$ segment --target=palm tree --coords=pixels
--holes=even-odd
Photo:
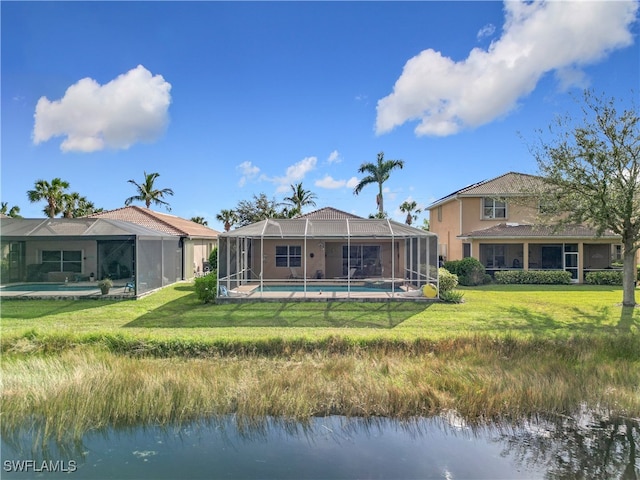
[[[62,212],[64,218],[73,218],[77,216],[76,214],[77,208],[81,198],[80,194],[77,192],[73,192],[68,194],[63,194],[62,199]]]
[[[207,227],[208,223],[204,218],[205,217],[195,216],[190,219],[192,222],[200,224]]]
[[[171,209],[168,202],[161,199],[166,195],[173,195],[174,193],[171,189],[167,188],[160,190],[154,188],[154,181],[160,176],[159,173],[155,173],[147,174],[145,170],[144,175],[145,178],[143,183],[139,184],[133,180],[128,180],[128,182],[136,186],[138,193],[137,195],[130,197],[125,200],[125,205],[128,206],[135,201],[144,201],[146,206],[149,209],[152,202],[158,205],[164,205],[169,212]]]
[[[28,199],[33,203],[44,200],[48,203],[44,210],[45,214],[50,218],[54,218],[57,214],[62,212],[64,190],[69,188],[69,183],[58,178],[54,178],[50,183],[45,180],[39,180],[35,182],[35,188],[27,192]]]
[[[224,228],[227,233],[233,225],[238,221],[238,217],[235,211],[227,209],[222,209],[218,215],[217,213],[216,219],[224,224]]]
[[[384,215],[383,194],[382,184],[389,179],[390,173],[393,169],[398,168],[402,169],[404,165],[404,160],[384,160],[384,153],[380,152],[377,156],[377,163],[363,163],[358,170],[359,173],[369,173],[358,184],[354,189],[354,195],[358,195],[362,190],[366,186],[373,183],[377,183],[379,187],[379,192],[376,198],[378,209],[378,216],[382,219]]]
[[[283,199],[294,208],[290,209],[287,209],[291,217],[302,213],[302,207],[309,205],[316,207],[315,199],[318,197],[309,190],[305,190],[301,182],[295,185],[290,185],[292,190],[292,195]]]
[[[405,222],[408,225],[412,225],[413,221],[417,220],[419,214],[422,210],[418,208],[416,201],[405,201],[399,207],[402,212],[407,214]]]
[[[88,216],[94,213],[97,213],[103,210],[102,208],[98,209],[92,202],[88,201],[86,197],[82,196],[77,192],[71,192],[73,193],[63,195],[62,200],[62,212],[64,218],[78,218]]]
[[[18,206],[14,206],[9,209],[8,204],[8,202],[1,202],[0,209],[0,213],[9,217],[16,218],[23,218],[19,215],[20,209]]]

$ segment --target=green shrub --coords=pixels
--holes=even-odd
[[[460,285],[473,286],[484,284],[490,282],[490,276],[486,274],[485,266],[478,260],[472,257],[468,257],[461,260],[451,261],[444,262],[444,268],[450,272],[458,276],[458,281]]]
[[[209,256],[208,260],[210,267],[211,271],[217,271],[218,261],[218,248],[216,245],[212,250]]]
[[[609,271],[588,272],[585,276],[585,283],[595,285],[623,285],[623,272],[618,270],[611,270]]]
[[[458,276],[441,267],[438,271],[439,283],[439,287],[440,295],[445,292],[448,292],[454,289],[458,284]]]
[[[195,289],[198,299],[205,303],[210,303],[215,301],[217,294],[216,290],[217,284],[217,271],[214,270],[210,273],[204,276],[195,278]]]
[[[441,291],[439,296],[440,300],[446,303],[462,303],[463,299],[464,293],[456,290],[450,290],[448,291]]]
[[[495,271],[494,278],[496,283],[503,284],[571,284],[571,275],[569,272],[558,270],[543,271],[537,270],[531,270],[527,271],[521,270],[507,270],[503,271]]]

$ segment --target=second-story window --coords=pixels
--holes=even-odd
[[[483,200],[483,219],[506,219],[506,202],[493,198],[489,197],[485,197]]]

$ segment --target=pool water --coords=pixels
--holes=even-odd
[[[0,287],[0,291],[8,291],[6,292],[21,291],[54,292],[83,291],[97,289],[99,287],[88,285],[83,286],[75,285],[71,285],[64,283],[30,283],[28,284],[21,284],[4,286]]]
[[[306,290],[308,292],[347,292],[382,293],[392,293],[391,285],[387,285],[379,287],[373,287],[358,285],[351,286],[350,288],[346,285],[307,285]],[[268,285],[263,287],[262,292],[304,292],[305,289],[304,285]],[[260,287],[257,287],[255,291],[260,293]],[[396,288],[394,292],[400,292],[400,288]]]

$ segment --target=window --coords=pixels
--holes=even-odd
[[[276,246],[275,261],[276,259],[276,267],[300,267],[301,265],[302,251],[301,246],[288,245],[286,246]]]
[[[485,197],[483,200],[483,219],[502,219],[506,218],[506,202],[489,197]]]
[[[59,250],[49,251],[46,250],[42,252],[42,264],[45,271],[56,272],[56,271],[63,272],[75,272],[80,273],[82,270],[82,251],[57,251]]]
[[[617,244],[619,245],[614,245],[614,249],[613,258],[614,261],[619,261],[623,259],[622,250],[622,245],[621,245]]]
[[[438,206],[437,211],[437,218],[438,222],[442,222],[442,206]]]

